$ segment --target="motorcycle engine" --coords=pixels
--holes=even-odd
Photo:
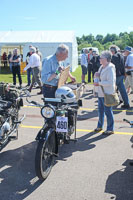
[[[0,138],[4,136],[4,134],[5,134],[10,131],[10,124],[7,122],[4,121],[6,120],[1,114],[0,117]]]

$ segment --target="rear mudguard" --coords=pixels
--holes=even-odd
[[[58,151],[58,141],[56,132],[54,127],[49,127],[49,126],[45,124],[43,128],[41,129],[40,130],[37,135],[36,138],[37,141],[46,141],[50,135],[54,132],[55,132],[55,136],[56,146],[55,152],[57,155]]]

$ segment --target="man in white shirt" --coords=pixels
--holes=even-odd
[[[81,57],[81,65],[82,71],[82,75],[81,80],[82,78],[82,83],[85,83],[85,76],[87,73],[88,59],[88,51],[89,50],[85,49]]]
[[[36,49],[35,47],[31,47],[30,50],[30,51],[32,55],[30,56],[28,65],[26,66],[24,70],[26,70],[31,67],[32,69],[32,74],[33,74],[32,78],[32,82],[29,88],[30,93],[35,82],[37,82],[40,88],[40,92],[36,94],[42,94],[42,84],[40,76],[40,68],[39,70],[40,64],[40,56],[36,54]]]
[[[127,57],[125,64],[126,72],[127,77],[126,75],[126,77],[125,84],[126,90],[128,86],[130,86],[133,92],[133,48],[129,46],[128,45],[125,49],[125,54]]]

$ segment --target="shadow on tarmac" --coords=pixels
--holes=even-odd
[[[87,91],[83,94],[82,98],[85,98],[83,99],[88,100],[94,98],[93,91],[94,90],[85,90]]]
[[[109,199],[122,200],[132,200],[133,198],[133,166],[130,166],[129,162],[131,161],[128,158],[123,164],[123,166],[127,166],[125,168],[123,167],[122,169],[115,172],[108,176],[108,178],[106,182],[105,191],[107,193],[111,193],[109,194],[115,195],[115,197],[113,196]]]
[[[3,200],[21,200],[25,198],[31,194],[34,190],[39,187],[41,183],[40,182],[36,176],[34,168],[34,161],[36,146],[36,142],[32,142],[19,148],[12,150],[5,151],[0,153],[0,199]]]
[[[91,132],[87,134],[86,134],[79,138],[78,139],[76,143],[72,142],[68,143],[70,144],[65,144],[59,148],[59,156],[56,161],[57,163],[59,159],[60,160],[66,161],[66,158],[71,157],[73,153],[78,151],[82,152],[83,151],[87,151],[97,146],[94,144],[90,144],[96,142],[109,136],[104,135],[102,135],[99,133]],[[91,138],[92,136],[96,136],[95,137]]]
[[[77,118],[77,122],[78,121],[86,120],[91,118],[98,117],[98,112],[96,108],[95,110],[89,111],[84,111],[84,110],[80,112],[82,114],[78,114]]]
[[[34,141],[19,148],[12,150],[5,151],[0,153],[0,199],[3,200],[22,200],[26,198],[41,185],[41,183],[36,176],[34,166],[34,162],[35,154],[37,143]],[[71,141],[69,145],[65,144],[59,147],[59,156],[57,160],[56,158],[55,164],[58,163],[58,160],[66,161],[66,158],[72,156],[73,153],[77,151],[87,151],[95,147],[96,147],[96,145],[90,143],[93,143],[106,137],[98,133],[91,132],[91,133],[81,136],[76,143],[72,142]]]

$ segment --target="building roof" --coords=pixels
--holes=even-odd
[[[74,31],[0,31],[0,43],[4,43],[8,44],[15,43],[15,44],[19,43],[55,43],[59,42],[60,43],[73,42],[75,40],[75,36]]]

